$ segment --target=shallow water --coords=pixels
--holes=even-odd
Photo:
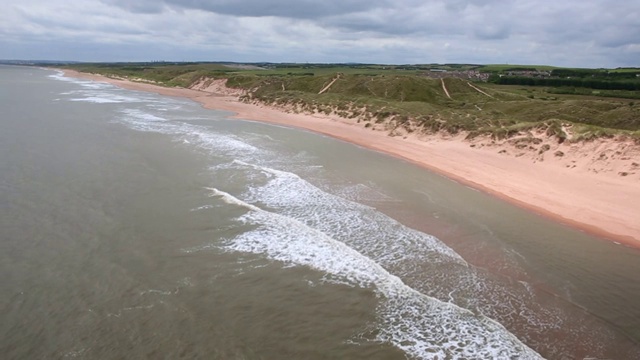
[[[0,121],[0,254],[2,315],[0,349],[11,358],[51,358],[158,357],[355,359],[430,358],[640,358],[640,252],[562,226],[400,160],[309,132],[247,121],[229,120],[225,112],[204,110],[190,101],[119,89],[106,84],[66,78],[53,71],[32,68],[0,67],[3,115]]]

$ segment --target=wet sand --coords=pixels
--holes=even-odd
[[[593,166],[585,166],[585,156],[606,151],[615,152],[624,151],[626,161],[634,160],[640,164],[640,146],[627,142],[607,140],[582,144],[565,144],[565,155],[560,158],[551,154],[543,159],[513,156],[514,148],[506,144],[491,144],[481,139],[473,142],[465,140],[464,134],[454,137],[432,136],[419,138],[413,135],[391,136],[385,131],[375,131],[358,124],[354,120],[319,114],[298,114],[271,107],[245,103],[238,100],[238,93],[219,84],[203,91],[180,88],[169,88],[156,85],[64,70],[67,76],[106,82],[126,89],[158,93],[163,95],[189,98],[202,104],[206,108],[235,112],[235,118],[260,121],[301,128],[330,136],[407,160],[477,189],[487,192],[515,204],[557,221],[607,239],[640,249],[640,182],[637,174],[621,175],[614,160],[608,161],[602,171],[595,171]]]

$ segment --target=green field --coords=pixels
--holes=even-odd
[[[463,64],[389,65],[355,64],[245,64],[197,63],[173,64],[159,63],[128,63],[124,64],[80,64],[69,66],[76,70],[141,81],[152,81],[164,86],[187,87],[203,78],[226,78],[228,86],[248,90],[242,100],[289,107],[296,111],[334,113],[346,118],[357,118],[368,127],[383,126],[389,130],[400,127],[413,131],[457,133],[462,130],[472,135],[487,134],[500,138],[512,136],[528,129],[541,129],[563,141],[567,136],[561,128],[571,127],[575,139],[590,139],[603,136],[625,135],[640,141],[640,99],[640,91],[632,91],[540,86],[504,85],[453,78],[437,79],[428,77],[431,69],[454,71],[473,70],[498,73],[515,69],[535,69],[547,71],[569,71],[581,74],[602,73],[603,69],[565,69],[547,66],[523,65],[467,65]],[[443,80],[451,98],[446,96],[441,83]],[[331,87],[321,94],[318,93],[333,80]],[[621,71],[634,73],[635,69],[615,69]]]
[[[500,72],[514,70],[531,69],[535,69],[539,71],[551,71],[559,68],[554,66],[542,65],[521,65],[499,64],[492,64],[488,65],[482,65],[475,68],[480,71],[493,72]]]
[[[629,73],[627,72],[636,73],[640,73],[640,68],[638,67],[634,67],[632,68],[619,68],[609,70],[612,72]]]

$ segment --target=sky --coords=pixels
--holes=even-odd
[[[0,59],[72,60],[79,61],[216,61],[251,62],[418,64],[446,63],[554,65],[572,67],[613,67],[640,66],[640,0],[297,0],[0,0]]]

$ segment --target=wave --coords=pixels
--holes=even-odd
[[[390,343],[406,352],[410,356],[420,358],[433,358],[438,357],[455,359],[478,358],[502,358],[537,359],[541,357],[521,342],[501,325],[487,317],[425,295],[408,286],[398,277],[390,273],[378,263],[343,243],[295,219],[262,209],[215,188],[210,188],[212,194],[228,204],[245,208],[247,212],[238,219],[244,223],[258,226],[255,230],[246,232],[231,240],[226,249],[264,255],[273,260],[295,265],[304,266],[327,273],[342,282],[346,281],[354,285],[371,288],[378,293],[380,300],[378,311],[379,333],[376,340]]]
[[[89,80],[74,78],[65,76],[63,71],[57,71],[47,77],[81,86],[80,89],[61,93],[61,95],[76,95],[67,101],[96,103],[101,104],[132,103],[140,103],[144,102],[154,104],[154,96],[141,92],[131,91],[122,89],[111,84]],[[164,107],[171,110],[175,109],[175,107],[167,107],[165,103]],[[163,107],[159,107],[161,110]]]
[[[56,70],[54,74],[48,75],[48,77],[57,80],[76,84],[81,86],[86,89],[117,89],[116,87],[110,84],[88,80],[81,79],[70,77],[65,76],[63,71]]]
[[[412,229],[403,225],[373,208],[326,192],[293,173],[236,160],[233,163],[258,170],[268,177],[266,185],[252,187],[243,196],[250,202],[258,202],[288,216],[302,220],[311,227],[332,236],[385,265],[394,263],[415,261],[435,263],[442,262],[453,262],[466,266],[467,264],[462,257],[435,237]]]
[[[127,115],[134,119],[135,119],[143,121],[149,121],[153,122],[158,121],[167,121],[167,119],[153,115],[153,114],[137,109],[126,109],[122,111],[122,112]]]
[[[229,166],[235,166],[240,170],[252,169],[255,174],[249,174],[253,185],[239,196],[245,201],[299,222],[342,243],[376,263],[389,273],[402,279],[408,286],[425,295],[455,304],[461,307],[496,320],[508,328],[517,330],[523,341],[547,352],[557,354],[570,350],[566,346],[586,346],[588,341],[587,333],[596,329],[581,313],[563,311],[557,299],[552,301],[546,300],[528,284],[494,274],[468,264],[459,254],[435,237],[408,227],[382,213],[376,209],[324,191],[293,173],[235,159]],[[578,329],[571,334],[571,341],[562,341],[553,334],[566,337],[566,328]],[[606,329],[598,328],[604,337],[608,335]]]
[[[104,104],[122,104],[147,103],[154,100],[153,98],[144,94],[137,94],[133,92],[127,91],[114,87],[93,87],[88,84],[79,83],[87,89],[85,89],[78,91],[74,91],[69,95],[76,95],[75,97],[68,99],[69,101],[80,102],[86,102]]]
[[[73,98],[69,101],[81,102],[100,103],[100,104],[111,103],[128,103],[137,101],[136,98],[129,97],[125,97],[114,95],[108,96],[87,96],[79,98]]]

